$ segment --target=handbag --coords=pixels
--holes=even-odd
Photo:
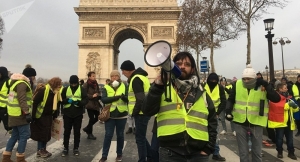
[[[107,121],[110,117],[110,110],[111,104],[107,105],[106,105],[102,110],[99,116],[98,117],[99,120],[102,121]]]

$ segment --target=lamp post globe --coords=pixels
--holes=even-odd
[[[274,36],[274,34],[271,34],[271,30],[273,30],[273,27],[275,19],[271,18],[269,19],[262,20],[264,21],[265,29],[267,31],[268,31],[267,35],[265,35],[265,38],[267,38],[268,44],[268,49],[269,61],[270,79],[276,78],[274,76],[274,63],[273,54],[272,43],[272,39]]]
[[[282,37],[280,38],[276,38],[273,43],[275,45],[279,44],[277,43],[279,42],[281,46],[282,61],[282,69],[283,77],[285,77],[285,73],[284,62],[283,47],[285,44],[289,44],[292,42],[286,37]],[[278,42],[275,40],[280,40]],[[286,38],[286,42],[285,40]]]

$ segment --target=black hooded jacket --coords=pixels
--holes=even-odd
[[[144,84],[142,80],[138,77],[135,77],[133,81],[132,82],[132,86],[134,94],[135,95],[136,101],[133,111],[132,116],[137,116],[142,109],[142,105],[145,97],[145,94],[143,84]],[[128,79],[128,83],[130,84],[132,78],[136,75],[142,75],[147,77],[148,75],[148,73],[140,67],[136,69]],[[130,87],[130,86],[131,85],[127,86]]]

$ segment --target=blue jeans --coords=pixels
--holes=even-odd
[[[151,148],[149,143],[146,138],[146,136],[148,121],[149,121],[151,117],[149,116],[142,115],[138,115],[134,117],[136,128],[136,133],[135,135],[138,152],[139,158],[138,162],[147,162],[146,157],[150,159],[152,159]]]
[[[251,148],[252,156],[252,161],[257,162],[261,162],[262,160],[261,151],[262,153],[262,143],[263,127],[259,126],[254,126],[248,127],[250,126],[244,126],[239,124],[235,124],[236,132],[236,137],[238,145],[239,152],[240,162],[250,162],[249,157],[248,135],[248,130],[251,134],[251,140],[252,146],[251,144],[252,150]]]
[[[124,145],[124,131],[126,123],[127,118],[121,119],[113,119],[109,118],[105,123],[105,136],[103,146],[103,150],[102,157],[107,157],[111,143],[112,138],[114,133],[114,130],[116,127],[117,145],[117,149],[116,151],[117,155],[122,155],[122,153]]]
[[[283,150],[283,139],[284,135],[286,137],[286,141],[287,147],[288,152],[294,152],[293,139],[293,132],[290,128],[289,126],[287,127],[279,128],[275,128],[276,134],[276,149],[278,152],[282,152]]]
[[[12,133],[10,138],[7,143],[6,147],[6,151],[11,152],[12,152],[13,148],[15,145],[18,140],[18,143],[17,152],[21,154],[25,152],[26,147],[27,143],[27,141],[30,137],[31,133],[30,132],[30,125],[28,124],[26,124],[24,125],[12,127]]]
[[[42,149],[46,149],[47,142],[39,141],[37,141],[37,149],[38,151]]]
[[[157,133],[153,132],[153,133],[152,137],[151,142],[152,156],[153,162],[159,162],[159,142],[157,137]]]
[[[220,127],[219,122],[217,122],[218,126],[217,124],[217,137],[215,146],[215,150],[213,154],[214,155],[219,155],[220,150],[219,143],[220,139],[219,138],[219,131],[220,133],[219,129]]]
[[[159,162],[208,162],[209,160],[209,156],[207,155],[201,155],[199,151],[199,154],[187,155],[181,155],[174,152],[168,149],[161,147],[160,146],[159,153]]]
[[[227,128],[225,118],[225,110],[223,111],[219,114],[219,118],[221,119],[221,123],[224,131],[225,130],[227,133]],[[233,121],[230,121],[231,131],[234,132],[235,130],[235,126]]]

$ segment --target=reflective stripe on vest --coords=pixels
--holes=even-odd
[[[218,83],[212,91],[211,91],[207,83],[204,88],[205,88],[206,92],[207,93],[208,93],[212,100],[214,104],[216,111],[217,112],[219,104],[221,103],[220,98],[220,94],[219,87]]]
[[[81,86],[78,86],[78,87],[74,94],[73,94],[71,89],[69,85],[66,92],[66,98],[73,99],[71,100],[76,101],[81,100]],[[69,104],[64,104],[64,108],[68,108],[72,105],[68,103]],[[76,107],[79,107],[75,105],[73,105]]]
[[[7,84],[10,84],[11,80],[10,79],[4,82],[2,88],[1,86],[0,97],[0,107],[2,108],[6,108],[7,106],[7,99],[9,88],[8,90]]]
[[[266,98],[266,93],[265,91],[261,91],[259,86],[258,90],[251,89],[248,95],[248,89],[244,88],[243,84],[241,80],[236,81],[236,94],[235,98],[236,100],[232,114],[234,115],[233,121],[240,123],[244,123],[247,119],[252,124],[260,126],[266,127],[267,123],[269,109],[268,102]],[[259,114],[260,106],[260,100],[264,100],[264,116],[260,116]]]
[[[187,112],[185,106],[173,87],[171,89],[171,102],[166,102],[164,93],[161,99],[161,106],[159,111],[157,115],[158,137],[165,136],[169,136],[177,134],[186,131],[193,139],[205,141],[209,141],[208,127],[207,129],[208,123],[207,119],[208,115],[208,110],[206,104],[203,97],[206,93],[204,92],[203,94],[194,104]],[[177,111],[177,102],[182,104],[181,108]],[[167,91],[170,89],[166,87]]]
[[[129,100],[128,104],[128,108],[129,114],[132,114],[136,101],[136,99],[133,91],[132,84],[133,80],[137,77],[138,77],[142,80],[143,84],[144,91],[145,95],[147,95],[150,87],[150,83],[148,78],[146,76],[140,75],[134,75],[131,79],[129,86],[128,93],[128,100]],[[141,110],[139,113],[139,114],[143,114]]]
[[[120,96],[123,94],[125,94],[125,90],[126,90],[124,83],[121,83],[121,84],[116,91],[110,86],[109,85],[105,85],[104,88],[106,89],[107,93],[107,97]],[[120,99],[111,103],[110,112],[114,111],[117,108],[120,113],[127,111],[128,111],[127,103],[125,103],[120,97]]]
[[[26,93],[26,101],[29,108],[29,112],[31,110],[32,102],[32,91],[30,86],[27,82],[22,80],[18,80],[10,87],[9,92],[9,94],[10,96],[12,92],[13,94],[13,99],[11,102],[8,98],[7,106],[8,114],[11,116],[20,116],[22,113],[20,105],[19,106],[18,96],[17,92],[14,91],[14,88],[20,83],[25,83],[30,90],[27,92]]]
[[[50,89],[50,87],[48,83],[45,87],[44,96],[42,102],[38,104],[37,109],[35,116],[36,118],[40,118],[43,112],[49,93]]]

